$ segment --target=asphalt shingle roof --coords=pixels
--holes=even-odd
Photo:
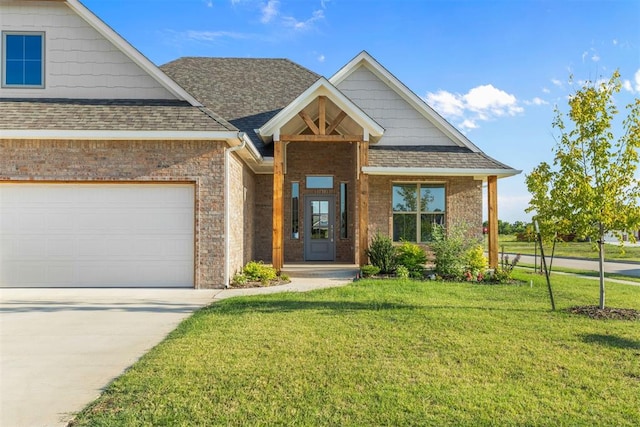
[[[265,146],[254,131],[268,121],[321,77],[317,74],[287,59],[184,57],[160,66],[161,70],[165,73],[210,110],[214,111],[240,130],[247,133],[258,150],[265,156],[272,156],[273,145]]]
[[[513,169],[481,152],[474,152],[466,147],[448,146],[381,146],[371,145],[369,153],[369,166],[380,167],[407,167],[469,169],[503,169],[508,170]]]
[[[0,98],[0,129],[27,130],[150,130],[185,131],[235,131],[237,129],[205,108],[191,106],[188,102],[157,100],[97,100],[75,99],[8,99]]]

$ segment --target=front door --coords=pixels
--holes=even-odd
[[[335,261],[335,241],[334,237],[335,207],[335,200],[334,196],[320,196],[313,195],[305,197],[305,207],[304,211],[305,229],[304,244],[306,261]]]

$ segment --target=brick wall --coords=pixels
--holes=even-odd
[[[269,264],[272,260],[272,253],[273,199],[273,174],[261,174],[255,176],[255,194],[254,198],[255,202],[254,229],[254,255],[256,260],[261,260]]]
[[[482,229],[482,188],[481,181],[475,180],[471,177],[419,177],[369,176],[370,193],[369,216],[370,225],[369,230],[369,240],[378,231],[387,236],[392,237],[392,186],[394,182],[444,183],[446,196],[446,226],[452,226],[459,221],[469,224],[472,228],[471,233],[481,237]]]
[[[195,207],[195,283],[197,288],[223,287],[224,263],[224,151],[227,143],[220,141],[82,141],[0,140],[0,181],[100,181],[111,182],[178,181],[195,183]]]
[[[255,182],[255,174],[238,158],[237,154],[231,154],[229,161],[230,197],[229,219],[230,223],[230,251],[229,255],[230,265],[230,277],[240,270],[246,263],[254,259],[254,232]]]
[[[284,197],[285,202],[284,217],[285,230],[284,234],[285,250],[285,262],[299,262],[304,261],[304,240],[305,236],[304,223],[304,200],[305,196],[314,194],[335,196],[335,227],[336,261],[352,263],[354,259],[355,215],[355,151],[355,144],[347,143],[338,143],[299,142],[288,144],[286,150],[286,167]],[[300,182],[300,203],[299,213],[300,239],[292,239],[291,232],[292,211],[291,206],[291,182]],[[348,218],[347,239],[340,238],[340,182],[347,182],[348,206]],[[307,175],[330,175],[334,177],[334,189],[307,189],[305,185],[305,179]]]

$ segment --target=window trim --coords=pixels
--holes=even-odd
[[[397,242],[394,239],[394,217],[396,214],[401,215],[413,215],[416,219],[416,233],[415,240],[410,241],[414,243],[429,243],[431,240],[422,241],[422,215],[442,215],[443,221],[446,225],[448,208],[447,203],[447,197],[448,191],[446,182],[434,181],[393,181],[391,185],[391,235],[392,241]],[[410,185],[415,186],[417,197],[416,203],[417,211],[395,211],[393,203],[394,189],[395,186],[400,186],[402,185]],[[444,190],[444,209],[441,211],[420,211],[420,204],[421,190],[422,186],[436,186]]]
[[[13,89],[40,89],[45,88],[45,70],[46,58],[45,54],[46,50],[46,33],[43,31],[2,31],[2,42],[1,40],[2,48],[2,55],[0,67],[2,71],[0,85],[2,88]],[[9,84],[6,82],[7,60],[6,56],[7,52],[6,46],[7,42],[7,36],[14,36],[12,35],[23,36],[41,36],[41,65],[40,69],[41,75],[41,85],[17,84]]]

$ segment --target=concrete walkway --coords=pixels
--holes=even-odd
[[[593,260],[577,258],[568,258],[554,257],[553,262],[553,267],[561,267],[579,270],[599,271],[599,265],[597,260]],[[640,277],[640,263],[611,261],[604,262],[605,272],[635,277]],[[528,255],[522,255],[520,262],[525,264],[529,264],[533,265],[535,260],[534,256]],[[537,264],[540,265],[541,259],[538,254],[537,260]],[[508,254],[511,260],[514,258],[515,254]],[[547,255],[547,262],[551,262],[551,257]]]
[[[352,282],[358,267],[350,265],[333,266],[325,264],[309,271],[309,266],[284,266],[292,280],[291,284],[276,287],[220,290],[158,289],[0,289],[0,426],[22,427],[63,426],[80,410],[97,397],[106,386],[157,344],[182,321],[196,310],[217,300],[236,296],[286,292],[305,291],[342,285]],[[307,274],[312,270],[321,275]]]

